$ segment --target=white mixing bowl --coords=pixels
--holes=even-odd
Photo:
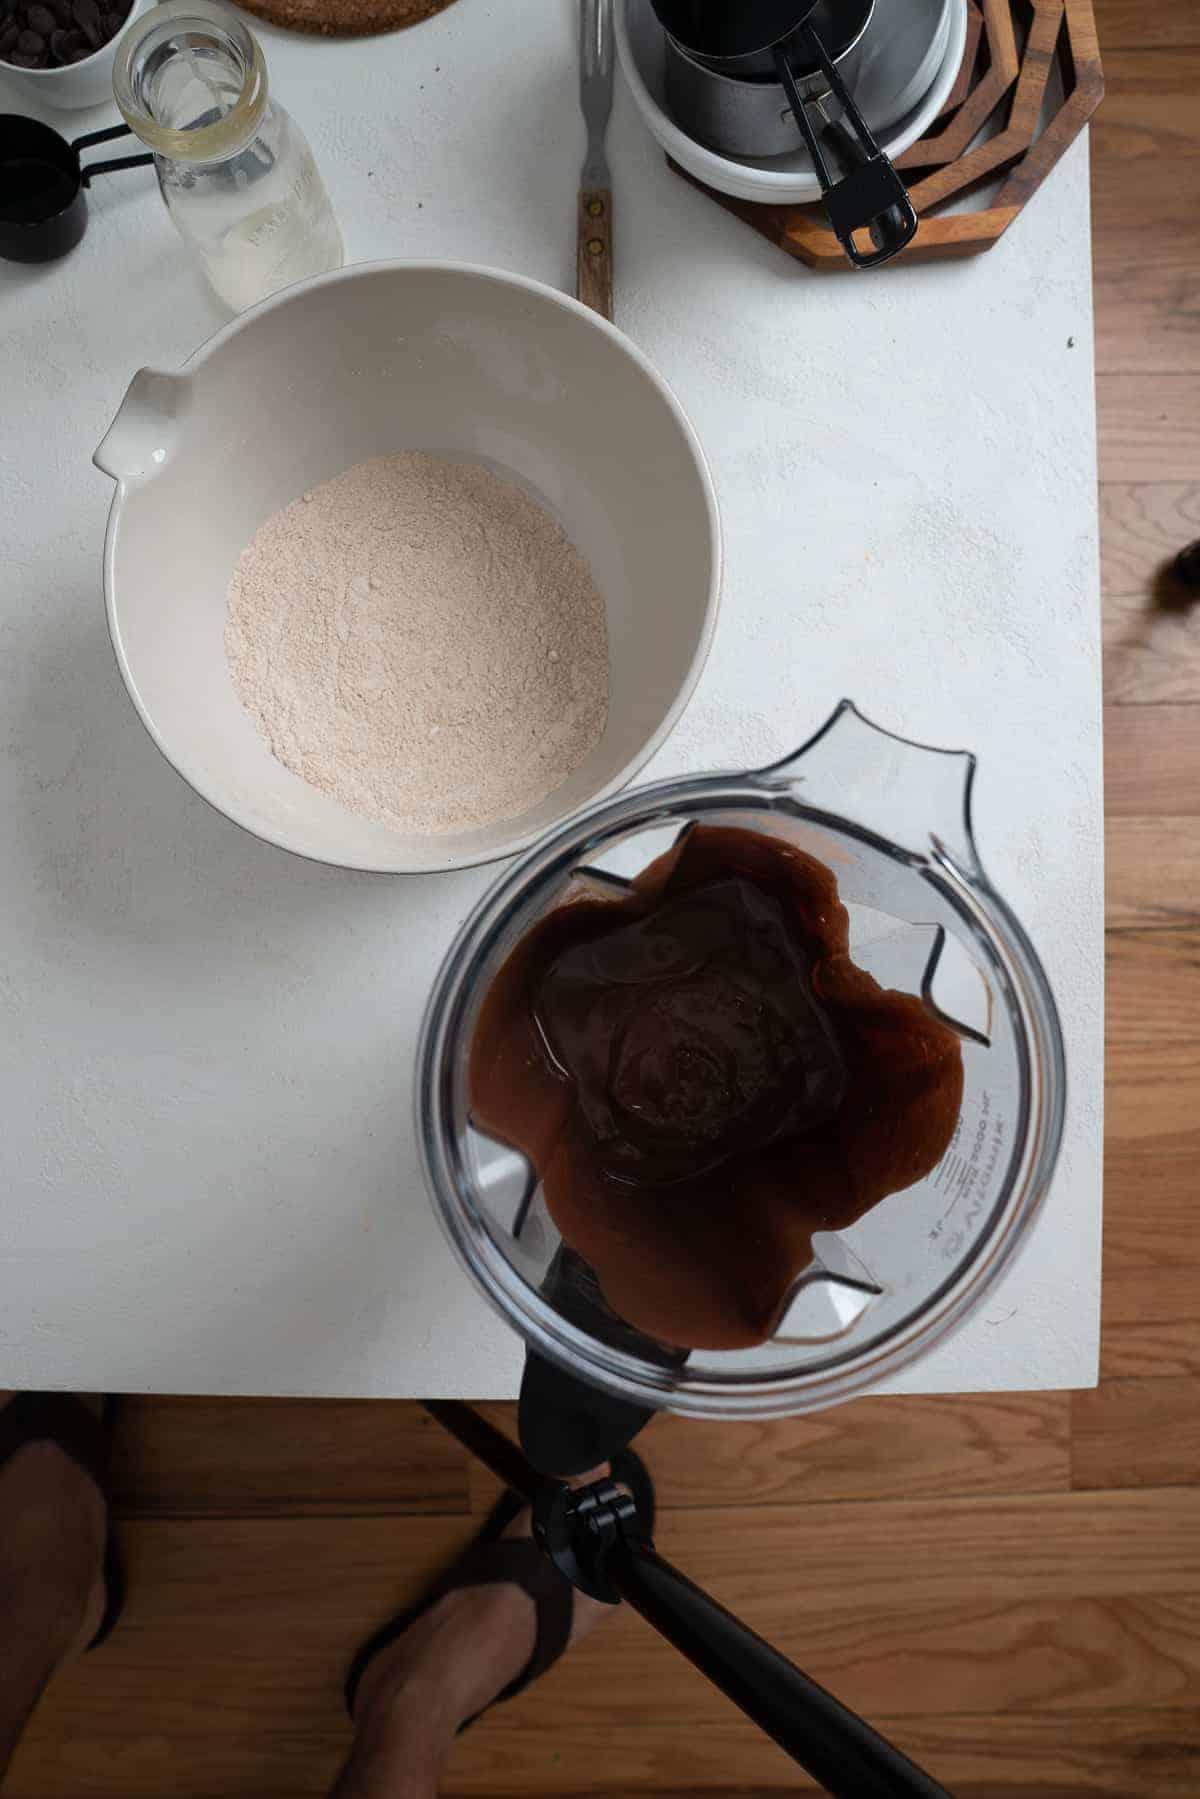
[[[575,301],[530,280],[458,263],[397,262],[359,265],[288,288],[232,322],[175,374],[143,369],[135,378],[94,460],[118,482],[105,541],[105,592],[111,637],[127,688],[152,738],[182,776],[220,811],[264,839],[314,859],[378,872],[422,872],[455,868],[516,853],[583,805],[619,790],[649,758],[677,721],[702,670],[714,628],[720,580],[720,533],[711,478],[695,435],[665,383],[625,336]],[[408,835],[356,815],[276,762],[235,694],[223,646],[227,586],[237,558],[263,520],[309,488],[366,459],[407,449],[478,458],[537,493],[588,561],[606,605],[610,655],[610,713],[603,740],[554,794],[516,818],[451,835]]]

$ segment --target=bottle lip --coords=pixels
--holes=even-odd
[[[133,132],[158,156],[190,163],[216,163],[236,154],[252,139],[265,113],[268,97],[268,76],[261,45],[236,12],[217,0],[166,0],[142,16],[139,29],[126,33],[114,65],[113,85],[116,104]],[[246,70],[242,92],[230,111],[212,124],[184,130],[163,125],[146,110],[138,92],[137,71],[153,51],[186,35],[190,30],[209,40],[224,39]]]

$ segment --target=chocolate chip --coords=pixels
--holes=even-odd
[[[34,3],[26,7],[26,23],[30,29],[37,32],[46,40],[56,28],[57,22],[53,13],[44,4]]]
[[[72,10],[75,22],[93,48],[98,48],[102,40],[102,33],[100,15],[96,0],[73,0]]]
[[[16,44],[20,29],[15,21],[7,20],[0,28],[0,57],[4,57]]]
[[[64,29],[71,29],[74,24],[71,5],[71,0],[45,0],[54,15],[59,26]]]
[[[18,50],[27,55],[40,55],[46,52],[46,43],[43,37],[35,31],[27,29],[21,31],[18,36],[17,43]]]
[[[105,41],[111,40],[121,29],[125,20],[120,14],[112,11],[106,11],[101,15],[102,25]]]
[[[77,51],[82,51],[86,54],[92,53],[81,33],[67,30],[54,30],[49,39],[51,55],[59,65],[68,63]]]
[[[39,69],[45,67],[48,59],[44,50],[39,54],[30,54],[17,49],[10,52],[7,60],[15,67],[29,69]]]

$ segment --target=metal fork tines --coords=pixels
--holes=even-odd
[[[580,183],[585,189],[610,187],[611,183],[605,150],[605,138],[612,105],[613,85],[613,0],[580,0],[580,93],[582,109],[588,132],[588,146]]]

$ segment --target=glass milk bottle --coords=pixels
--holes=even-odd
[[[299,279],[341,267],[344,247],[326,192],[304,135],[282,106],[268,95],[267,69],[260,44],[233,10],[212,0],[170,0],[146,13],[127,34],[114,69],[114,97],[130,128],[153,151],[160,187],[169,212],[220,299],[236,313]]]

